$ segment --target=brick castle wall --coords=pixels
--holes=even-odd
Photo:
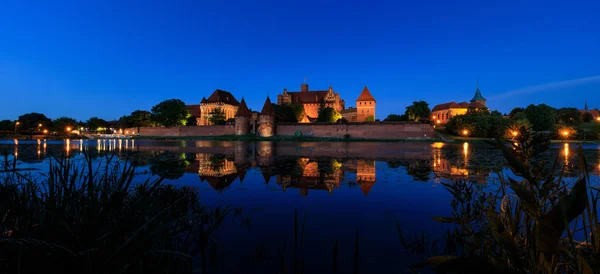
[[[287,136],[291,136],[295,135],[296,130],[300,130],[304,135],[312,133],[314,137],[328,137],[343,138],[347,133],[353,138],[378,139],[430,138],[435,136],[433,125],[416,123],[405,122],[387,123],[373,122],[371,123],[330,124],[279,124],[277,127],[277,135]]]
[[[235,134],[235,125],[213,125],[211,126],[196,126],[174,127],[170,128],[150,127],[144,127],[140,128],[140,136],[163,136],[168,137],[191,136],[210,136],[231,135]],[[137,128],[130,128],[126,131],[137,133]]]
[[[434,130],[432,125],[407,122],[367,122],[363,123],[337,124],[278,124],[275,131],[277,135],[286,136],[294,136],[296,131],[299,130],[305,135],[312,133],[313,137],[326,137],[343,138],[347,134],[354,138],[376,139],[433,138],[435,135]],[[140,136],[163,136],[167,137],[190,136],[209,136],[232,135],[236,134],[234,125],[217,125],[213,126],[198,126],[163,128],[140,128]],[[126,131],[133,132],[137,132],[137,128],[130,128]]]

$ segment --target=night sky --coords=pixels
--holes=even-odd
[[[508,112],[514,107],[542,103],[557,107],[573,106],[582,108],[586,97],[591,108],[600,106],[600,1],[500,1],[490,0],[468,1],[350,1],[287,1],[234,1],[212,0],[176,1],[36,1],[0,0],[0,119],[13,119],[26,112],[41,112],[52,118],[70,116],[83,121],[95,115],[110,121],[138,109],[148,109],[163,100],[177,98],[189,104],[197,104],[217,88],[232,92],[238,99],[245,98],[251,108],[259,111],[267,95],[276,102],[276,95],[286,88],[290,91],[297,91],[306,76],[311,89],[327,89],[331,83],[350,107],[366,84],[377,100],[377,118],[382,119],[391,113],[403,113],[406,106],[417,100],[424,100],[433,105],[450,101],[469,101],[474,94],[477,79],[490,108]]]

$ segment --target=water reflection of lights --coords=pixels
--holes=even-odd
[[[468,154],[469,146],[468,142],[465,142],[463,145],[463,152],[466,157]]]
[[[70,149],[70,139],[66,139],[65,142],[66,155],[69,155]]]
[[[566,143],[565,142],[563,151],[565,158],[565,165],[568,165],[569,161],[568,163],[569,157],[569,145],[570,144]]]
[[[18,145],[18,139],[14,139],[14,144],[17,145]]]
[[[443,148],[444,144],[443,142],[434,142],[431,146],[434,148],[439,149]]]

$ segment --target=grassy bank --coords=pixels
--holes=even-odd
[[[83,135],[73,135],[75,134],[67,135],[34,135],[12,134],[0,134],[0,139],[17,139],[21,140],[34,139],[32,140],[39,139],[55,140],[72,139],[87,139],[87,137]]]

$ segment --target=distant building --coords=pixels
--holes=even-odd
[[[432,120],[439,124],[444,124],[450,120],[454,116],[466,114],[469,109],[487,109],[487,101],[482,95],[478,87],[477,88],[474,97],[468,102],[460,102],[462,103],[450,102],[446,103],[437,105],[432,109]]]
[[[225,116],[225,120],[234,119],[240,104],[230,92],[218,89],[216,89],[208,99],[203,98],[199,106],[199,112],[197,118],[197,125],[202,126],[211,125],[209,120],[211,112],[215,109],[220,108],[224,112]]]
[[[343,118],[350,122],[363,122],[369,118],[375,121],[376,100],[371,94],[366,85],[356,101],[356,108],[349,108],[344,110],[340,112]]]
[[[599,121],[600,121],[600,112],[597,108],[590,110],[589,110],[587,102],[587,99],[585,102],[584,109],[579,111],[582,115],[587,112],[591,114],[594,120]]]
[[[316,120],[321,105],[333,108],[340,113],[345,107],[345,101],[341,99],[340,94],[335,92],[330,84],[328,90],[317,90],[309,91],[309,86],[304,82],[301,86],[300,91],[288,92],[286,87],[283,92],[277,96],[277,105],[290,104],[295,104],[303,106],[306,116],[301,122],[308,122]]]

